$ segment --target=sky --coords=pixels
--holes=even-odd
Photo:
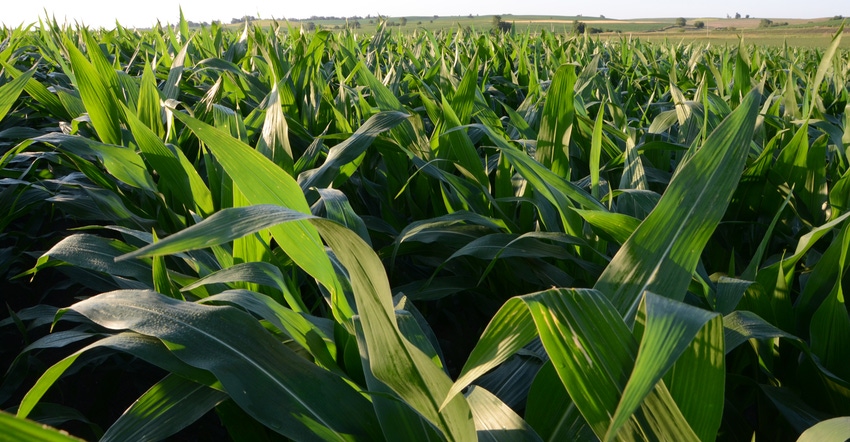
[[[227,23],[233,18],[251,15],[262,18],[308,18],[312,16],[353,16],[382,15],[394,17],[406,16],[519,14],[572,16],[577,15],[625,19],[632,18],[673,17],[702,18],[734,16],[736,12],[758,18],[807,18],[830,17],[837,15],[850,16],[850,3],[846,0],[717,0],[706,2],[655,0],[596,0],[592,1],[546,0],[497,0],[479,1],[437,0],[423,1],[373,0],[354,1],[350,0],[295,1],[287,0],[246,0],[228,1],[206,0],[149,0],[126,2],[118,0],[3,0],[0,9],[0,22],[8,26],[32,23],[45,16],[45,9],[61,23],[80,23],[92,27],[114,27],[116,19],[123,27],[150,27],[158,22],[175,24],[179,19],[178,5],[182,5],[186,19],[197,22],[220,20]]]

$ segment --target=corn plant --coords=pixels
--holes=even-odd
[[[380,25],[374,35],[305,31],[286,23],[232,30],[216,25],[190,30],[182,15],[179,25],[140,31],[66,27],[45,18],[37,27],[0,30],[0,199],[3,205],[0,262],[9,317],[0,321],[4,341],[0,425],[4,433],[67,441],[70,436],[32,423],[45,423],[90,440],[151,440],[180,437],[264,440],[689,440],[828,437],[848,425],[850,321],[844,301],[850,244],[848,79],[850,55],[838,49],[842,29],[823,50],[645,42],[548,33],[479,33],[472,29],[398,34]]]

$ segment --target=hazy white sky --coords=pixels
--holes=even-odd
[[[656,0],[596,0],[592,1],[536,0],[496,0],[465,2],[454,0],[407,1],[391,0],[322,0],[318,1],[256,0],[221,1],[215,0],[141,0],[129,1],[111,0],[3,0],[0,9],[0,22],[10,26],[35,22],[44,15],[45,9],[60,22],[80,22],[93,27],[113,27],[116,19],[125,27],[148,27],[155,24],[158,18],[163,24],[178,22],[178,5],[182,5],[186,19],[198,22],[217,20],[229,22],[231,18],[252,15],[264,18],[307,18],[311,16],[363,16],[370,15],[402,16],[518,14],[605,16],[609,18],[682,17],[724,17],[738,12],[756,17],[779,18],[813,18],[839,15],[850,16],[850,0],[749,0],[718,0],[703,2]]]

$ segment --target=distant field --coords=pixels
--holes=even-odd
[[[603,17],[520,15],[503,15],[501,20],[513,23],[517,32],[539,32],[544,31],[560,33],[572,32],[574,21],[584,22],[587,29],[598,31],[592,35],[602,38],[629,36],[652,41],[661,41],[665,40],[690,42],[697,41],[717,43],[737,43],[742,38],[746,44],[765,45],[783,45],[787,41],[795,46],[810,47],[821,47],[826,46],[842,21],[829,18],[813,19],[770,18],[775,26],[767,28],[760,27],[763,18],[687,18],[687,25],[683,27],[675,26],[676,18],[646,18],[622,20]],[[433,16],[386,17],[387,23],[396,25],[390,27],[394,32],[411,33],[418,29],[434,31],[469,27],[479,31],[489,30],[492,25],[493,15],[447,16]],[[355,33],[370,34],[375,31],[379,19],[375,17],[366,17],[355,20],[336,19],[332,20],[295,20],[288,22],[293,26],[307,26],[311,23],[320,29],[339,30],[354,26],[355,21],[359,23],[359,28],[353,29]],[[261,20],[253,23],[264,27],[271,24],[272,20]],[[850,39],[844,39],[841,48],[850,48]],[[693,25],[698,21],[704,22],[704,28],[698,29]],[[234,28],[240,24],[231,24]]]

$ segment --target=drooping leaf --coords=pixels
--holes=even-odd
[[[442,403],[451,387],[451,380],[428,356],[404,338],[395,320],[390,289],[382,263],[367,244],[353,232],[331,221],[307,215],[279,206],[265,205],[234,208],[220,211],[204,221],[167,238],[126,255],[123,258],[171,253],[218,244],[283,222],[305,220],[313,223],[348,272],[356,301],[357,310],[361,318],[371,369],[375,377],[388,386],[409,405],[442,431],[449,440],[465,440],[475,431],[468,406],[460,395]]]
[[[233,400],[252,416],[283,435],[303,440],[345,440],[352,437],[373,437],[377,422],[368,401],[340,377],[324,370],[297,355],[278,341],[249,315],[235,308],[206,306],[171,299],[151,291],[126,290],[104,293],[74,304],[71,309],[110,329],[127,329],[160,338],[178,358],[190,365],[212,372]],[[328,396],[338,399],[329,402]],[[303,379],[312,379],[308,384]]]

